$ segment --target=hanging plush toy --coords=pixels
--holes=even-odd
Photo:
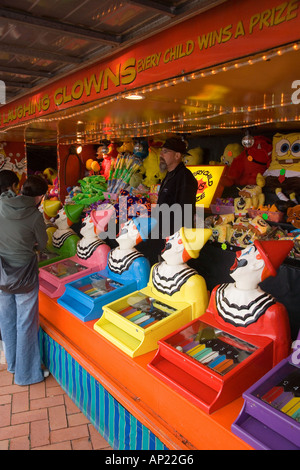
[[[271,161],[272,144],[270,140],[263,136],[255,136],[250,140],[248,141],[242,153],[234,159],[224,180],[224,186],[238,186],[255,185],[256,183],[257,175],[264,172],[268,167]]]
[[[272,160],[268,169],[262,174],[258,175],[257,183],[271,192],[275,192],[277,196],[281,201],[289,203],[291,201],[291,205],[298,204],[298,199],[300,195],[300,134],[298,131],[297,133],[283,134],[278,133],[274,135],[273,140]]]

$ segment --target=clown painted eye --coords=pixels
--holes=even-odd
[[[291,150],[292,155],[296,157],[300,157],[300,140],[295,141],[292,145]]]
[[[290,149],[290,143],[288,140],[284,139],[283,139],[278,142],[277,143],[275,148],[277,156],[283,156],[287,154]]]

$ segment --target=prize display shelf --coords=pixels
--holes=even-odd
[[[57,353],[46,354],[46,363],[54,377],[61,383],[67,394],[74,400],[74,379],[72,371],[79,368],[82,376],[77,393],[82,397],[75,402],[92,423],[99,421],[99,409],[101,402],[95,401],[90,381],[96,384],[114,405],[111,409],[117,409],[118,420],[102,417],[102,426],[96,426],[114,449],[136,450],[153,448],[175,450],[249,450],[253,448],[233,433],[231,427],[238,416],[243,405],[242,396],[211,414],[206,413],[158,378],[149,370],[148,365],[155,356],[156,350],[133,358],[129,356],[94,330],[94,321],[83,322],[52,299],[40,291],[40,325],[43,337],[55,345]],[[119,439],[120,428],[126,426],[128,436],[136,435],[134,439]],[[67,357],[76,365],[68,369]],[[60,371],[65,378],[62,383]]]

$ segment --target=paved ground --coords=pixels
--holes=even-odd
[[[73,403],[56,381],[51,375],[41,383],[22,387],[14,384],[13,375],[7,371],[4,358],[0,362],[0,450],[113,450],[87,419]]]

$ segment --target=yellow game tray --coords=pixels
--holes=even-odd
[[[102,316],[94,325],[94,329],[112,343],[131,357],[135,357],[157,349],[158,346],[157,341],[192,320],[192,309],[191,305],[185,302],[178,302],[166,301],[157,297],[153,297],[151,290],[148,286],[143,289],[132,293],[104,306]]]

